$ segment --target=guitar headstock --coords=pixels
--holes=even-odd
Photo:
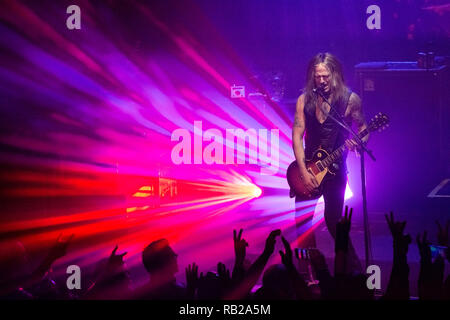
[[[385,129],[389,126],[389,121],[390,121],[388,116],[380,112],[375,116],[375,117],[370,120],[368,126],[368,130],[371,132],[377,130],[380,132]]]

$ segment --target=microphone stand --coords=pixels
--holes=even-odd
[[[357,133],[355,133],[351,127],[347,125],[342,117],[333,107],[325,96],[323,95],[322,88],[314,88],[313,92],[317,93],[330,107],[330,111],[328,112],[322,108],[321,103],[319,106],[324,114],[328,117],[328,116],[335,122],[351,134],[358,145],[362,151],[360,154],[361,164],[361,183],[362,187],[363,209],[364,228],[365,250],[365,255],[366,269],[371,263],[372,258],[371,243],[367,208],[366,185],[365,172],[364,151],[371,157],[373,161],[377,161],[376,160],[371,151],[367,149],[363,141],[359,137]],[[336,119],[332,114],[332,113],[336,114],[339,119]]]

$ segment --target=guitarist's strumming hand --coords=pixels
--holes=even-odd
[[[308,192],[312,193],[314,190],[315,189],[319,187],[319,185],[315,177],[306,169],[300,169],[300,177],[304,184]]]

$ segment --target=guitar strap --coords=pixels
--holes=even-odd
[[[353,92],[349,89],[344,97],[338,101],[337,108],[336,107],[336,102],[332,103],[333,109],[339,115],[334,117],[338,120],[344,119],[345,111],[347,110],[348,102],[352,93]],[[340,125],[337,133],[333,138],[332,145],[332,151],[341,146],[337,146],[337,139],[341,132],[341,128]],[[319,107],[322,111],[326,118],[328,118],[330,112],[328,112],[324,109],[322,105],[319,104]]]
[[[347,108],[352,91],[348,89],[346,94],[342,100],[341,101],[341,105],[340,103],[339,108],[335,109],[338,114],[338,120],[340,120],[344,121],[345,112]],[[341,133],[343,129],[343,128],[339,126],[338,128],[339,128],[337,133],[334,137],[333,146],[333,151],[339,147],[341,145],[337,145],[338,141],[338,137]]]
[[[348,104],[352,91],[348,89],[346,94],[343,98],[338,101],[337,105],[336,107],[336,103],[332,103],[333,109],[338,115],[330,118],[334,118],[342,122],[345,121],[344,118],[345,112],[347,108]],[[342,134],[342,130],[343,130],[339,124],[335,124],[338,125],[338,129],[336,133],[333,138],[333,140],[331,144],[329,144],[333,146],[331,151],[333,151],[339,147],[338,142],[338,137]],[[328,117],[330,112],[326,112],[326,111],[319,103],[319,106],[327,117]],[[336,120],[332,119],[332,122]]]

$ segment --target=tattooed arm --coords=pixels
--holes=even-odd
[[[296,106],[296,110],[293,128],[292,133],[292,141],[294,154],[299,167],[300,172],[300,176],[305,183],[307,190],[311,192],[315,188],[319,186],[314,176],[309,173],[305,165],[305,156],[303,144],[303,139],[305,128],[304,105],[304,95],[302,94],[298,99]]]
[[[357,127],[357,131],[358,133],[362,131],[367,128],[367,125],[364,116],[360,97],[355,93],[353,92],[350,97],[348,104],[347,111],[347,115],[350,115],[352,121]],[[350,139],[346,141],[347,147],[352,151],[358,144]],[[367,135],[362,139],[365,143],[368,141],[369,135]]]
[[[292,132],[292,136],[293,150],[298,164],[301,171],[306,171],[305,161],[305,157],[303,143],[303,138],[305,129],[304,108],[304,95],[302,95],[297,99],[296,109],[293,127]]]

